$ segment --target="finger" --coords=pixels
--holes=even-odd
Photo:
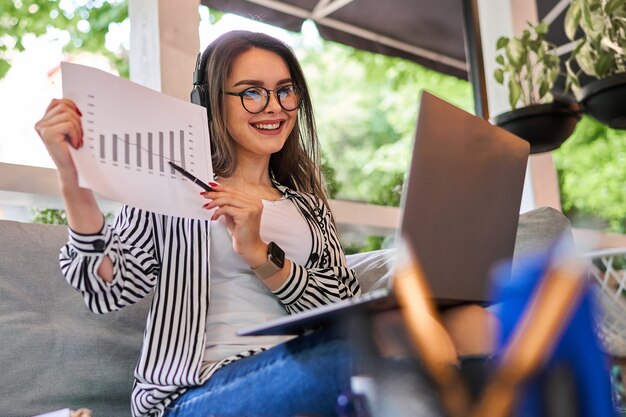
[[[228,206],[221,206],[216,209],[211,218],[211,220],[216,220],[220,217],[225,215],[234,219],[236,217],[241,217],[239,211],[242,209],[238,209]]]
[[[256,224],[260,226],[260,217],[257,212],[254,211],[247,208],[239,208],[231,206],[222,206],[217,208],[213,215],[212,219],[216,219],[222,216],[230,217],[238,225],[249,225]]]
[[[62,98],[60,99],[53,99],[49,104],[46,110],[46,112],[56,107],[63,106],[67,107],[75,111],[82,117],[82,113],[75,102],[72,100],[68,98]]]
[[[225,196],[222,195],[212,199],[205,205],[207,209],[224,206],[228,206],[240,208],[253,207],[255,206],[254,202],[250,201],[246,201],[234,196],[227,195]]]
[[[225,187],[218,183],[213,181],[211,181],[207,183],[213,190],[214,191],[204,191],[199,194],[201,194],[207,198],[212,198],[208,195],[211,193],[218,192],[225,192],[229,191],[228,187]]]
[[[42,123],[38,123],[35,127],[39,135],[45,143],[51,144],[65,141],[69,136],[69,142],[73,147],[77,148],[82,144],[83,134],[81,124],[74,119],[64,114],[60,114]]]
[[[70,113],[66,112],[62,112],[60,113],[52,114],[43,121],[44,125],[49,126],[53,126],[56,124],[66,123],[70,123],[73,127],[78,132],[82,134],[82,125],[81,118],[77,114],[73,112]]]
[[[43,140],[50,139],[52,134],[59,134],[59,132],[54,129],[55,125],[60,123],[71,122],[80,133],[79,137],[82,137],[82,127],[81,118],[74,108],[70,107],[68,103],[57,103],[48,109],[41,120],[40,120],[35,124],[35,128]],[[63,132],[64,134],[70,132]]]
[[[78,116],[82,116],[82,114],[76,103],[69,99],[53,99],[48,106],[45,111],[44,118],[48,115],[53,115],[62,112],[76,113]]]

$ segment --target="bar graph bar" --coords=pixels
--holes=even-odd
[[[164,171],[164,141],[163,132],[159,132],[159,169],[162,174]]]
[[[130,135],[125,133],[124,138],[124,161],[125,165],[129,165],[130,163]]]
[[[136,133],[136,166],[141,169],[141,154],[143,150],[142,147],[141,133]]]
[[[169,141],[170,147],[170,151],[169,156],[170,154],[170,160],[176,160],[175,157],[175,153],[174,148],[175,150],[174,136],[174,132],[170,130]],[[173,167],[170,167],[170,174],[173,175],[175,174],[175,171]]]
[[[105,135],[101,134],[99,135],[100,145],[100,157],[101,159],[105,159]]]
[[[118,141],[118,136],[115,134],[113,134],[112,153],[112,159],[114,163],[117,163],[118,159],[117,160]]]
[[[151,172],[153,169],[153,136],[152,132],[148,132],[148,168]]]

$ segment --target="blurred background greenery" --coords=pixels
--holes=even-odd
[[[311,44],[299,34],[294,34],[296,52],[300,59],[312,91],[323,154],[324,171],[333,198],[361,201],[373,204],[398,206],[404,177],[408,164],[418,108],[419,91],[426,89],[468,111],[473,112],[472,89],[468,82],[430,70],[408,61],[356,50],[350,47],[322,40]],[[571,138],[553,154],[559,180],[563,210],[575,226],[622,233],[626,231],[626,132],[613,130],[585,116]],[[21,39],[26,34],[42,35],[51,28],[68,32],[67,53],[77,50],[101,53],[109,58],[122,76],[128,76],[127,50],[112,52],[104,47],[109,24],[121,22],[128,17],[126,1],[109,2],[85,0],[74,3],[72,12],[59,0],[24,2],[20,0],[0,0],[0,79],[11,67],[6,51],[18,51],[22,48]],[[383,238],[370,237],[360,245],[348,244],[348,250],[352,252],[380,247]],[[36,214],[35,220],[50,222],[63,222],[63,214],[54,214],[45,209]],[[224,15],[212,10],[209,15],[212,22],[218,21]]]

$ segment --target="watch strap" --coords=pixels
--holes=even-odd
[[[258,267],[254,268],[251,268],[260,279],[265,279],[279,271],[283,268],[284,264],[284,253],[280,247],[273,242],[270,242],[268,249],[268,257],[266,262]]]

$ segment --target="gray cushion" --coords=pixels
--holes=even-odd
[[[86,308],[80,295],[69,286],[61,275],[58,263],[58,250],[67,240],[67,229],[62,226],[39,225],[0,221],[0,361],[2,368],[0,379],[2,390],[0,397],[0,414],[6,416],[30,416],[63,408],[90,407],[96,416],[129,416],[133,372],[139,353],[148,305],[145,301],[122,311],[102,316],[95,315]]]
[[[550,207],[542,207],[527,212],[520,215],[515,246],[514,257],[518,257],[528,253],[539,251],[543,251],[547,249],[561,238],[569,240],[573,242],[573,236],[569,219],[563,215],[560,211]]]
[[[395,249],[383,249],[381,250],[373,251],[347,255],[346,257],[349,266],[354,269],[357,278],[363,293],[381,288],[386,288],[392,275],[392,269],[394,261]]]

